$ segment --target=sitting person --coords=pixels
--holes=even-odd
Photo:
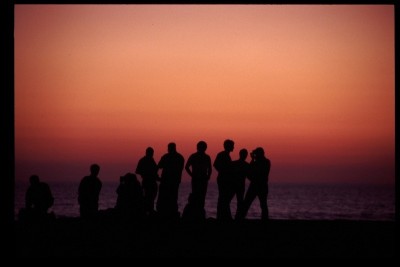
[[[32,175],[30,178],[30,185],[26,193],[25,200],[25,209],[20,210],[20,219],[24,218],[27,219],[27,217],[31,218],[45,218],[48,214],[48,210],[54,203],[54,199],[51,192],[50,188],[48,184],[40,181],[39,177],[36,175]]]
[[[205,220],[205,211],[204,206],[201,199],[196,199],[195,194],[191,193],[188,198],[188,202],[183,211],[182,218],[183,221],[188,222],[199,222]]]
[[[143,193],[142,188],[135,174],[131,173],[127,173],[126,175],[120,177],[120,184],[117,189],[117,193],[118,195],[116,204],[115,209],[120,215],[127,216],[141,217],[144,213],[144,208]]]

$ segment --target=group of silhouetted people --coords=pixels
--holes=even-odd
[[[168,153],[164,154],[157,165],[154,159],[154,151],[152,147],[147,147],[145,156],[140,159],[137,165],[136,173],[128,173],[120,177],[120,184],[117,189],[117,200],[114,210],[116,214],[136,218],[150,216],[158,216],[162,218],[179,218],[180,214],[178,210],[178,194],[183,168],[191,177],[191,192],[188,198],[188,202],[182,213],[182,219],[186,221],[200,221],[206,219],[205,200],[208,185],[212,172],[212,166],[218,171],[217,182],[218,188],[217,219],[221,221],[228,221],[233,220],[230,208],[231,201],[236,195],[237,205],[235,216],[235,220],[243,220],[255,198],[259,198],[262,215],[260,219],[268,219],[267,197],[268,193],[268,179],[271,163],[265,156],[263,148],[259,147],[250,153],[251,161],[247,162],[248,153],[247,149],[240,149],[238,160],[232,161],[230,154],[234,149],[234,141],[228,139],[223,142],[224,150],[218,153],[212,165],[210,156],[206,154],[207,144],[203,140],[197,143],[197,152],[191,154],[186,163],[184,157],[177,151],[175,143],[168,143]],[[90,167],[90,175],[82,178],[78,191],[78,202],[80,206],[80,216],[84,219],[96,218],[99,209],[98,204],[102,183],[98,177],[100,166],[94,163]],[[54,200],[49,187],[46,183],[40,182],[37,174],[30,177],[30,186],[27,191],[25,212],[45,215],[53,204]],[[245,187],[246,177],[250,183],[246,193]],[[141,184],[135,174],[140,175],[142,179]],[[161,176],[157,173],[162,169]]]

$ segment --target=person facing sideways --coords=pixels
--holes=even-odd
[[[50,188],[48,184],[40,181],[39,176],[35,175],[31,175],[29,181],[30,179],[30,185],[26,193],[25,200],[25,207],[27,212],[40,216],[44,216],[48,213],[48,209],[54,204],[54,199],[51,192]]]
[[[144,199],[145,211],[147,215],[154,213],[154,204],[157,194],[158,189],[157,180],[159,180],[158,172],[158,168],[156,163],[153,157],[154,151],[152,147],[147,147],[145,156],[140,159],[137,165],[136,173],[140,175],[142,179],[142,185],[144,193]]]
[[[232,198],[236,195],[237,202],[237,206],[235,215],[235,219],[237,219],[238,213],[241,208],[243,204],[244,195],[245,191],[245,181],[248,176],[249,172],[249,168],[250,166],[248,162],[246,160],[248,155],[248,151],[245,149],[241,149],[239,153],[239,159],[232,162],[232,167],[233,187]]]
[[[232,220],[231,212],[230,207],[230,201],[232,193],[232,161],[230,156],[230,152],[234,151],[234,141],[228,139],[224,141],[224,151],[218,153],[215,160],[213,165],[218,172],[217,180],[218,190],[219,192],[217,206],[217,220]]]
[[[101,167],[97,164],[92,164],[90,167],[90,175],[83,178],[80,183],[78,193],[78,202],[80,205],[80,214],[81,218],[92,218],[96,216],[98,211],[98,205],[99,195],[102,187],[102,183],[98,177],[99,172]]]
[[[268,182],[271,165],[271,163],[269,159],[265,157],[264,148],[258,147],[251,153],[251,157],[250,168],[248,177],[250,181],[249,187],[244,198],[243,204],[238,216],[238,219],[244,219],[252,202],[254,201],[255,197],[259,198],[261,210],[261,220],[268,220],[269,216],[268,208],[267,204],[268,186]]]
[[[138,218],[144,216],[143,193],[142,188],[138,180],[136,175],[132,173],[128,173],[120,177],[120,184],[116,191],[118,196],[115,208],[120,215],[128,217],[134,217]]]
[[[178,191],[184,165],[184,158],[181,154],[177,152],[175,143],[168,143],[168,153],[164,154],[161,158],[158,164],[158,168],[162,170],[159,189],[159,194],[156,206],[158,214],[163,217],[174,218],[179,217],[178,206],[177,202],[178,198]]]
[[[206,194],[207,190],[208,182],[212,173],[212,169],[211,160],[210,156],[205,153],[207,146],[206,142],[200,141],[197,145],[197,152],[192,154],[189,158],[185,166],[185,169],[191,177],[192,193],[188,200],[189,200],[190,204],[194,206],[194,210],[198,210],[200,213],[204,213],[204,206]]]

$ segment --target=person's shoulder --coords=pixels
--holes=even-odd
[[[219,157],[223,156],[225,151],[219,151],[221,152],[217,153],[217,157]]]
[[[41,181],[41,185],[44,187],[49,188],[50,187],[48,183],[42,182]]]

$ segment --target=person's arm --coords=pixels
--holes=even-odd
[[[271,164],[270,160],[267,159],[266,174],[265,173],[266,177],[266,178],[268,182],[270,170],[271,166]]]
[[[220,158],[221,157],[219,153],[216,157],[216,158],[213,165],[218,172],[220,172],[220,166],[221,168],[220,164],[221,166],[220,161],[221,161]]]
[[[180,170],[182,171],[184,168],[185,160],[183,156],[181,155],[180,154],[181,158],[181,163]]]
[[[158,170],[164,168],[164,160],[165,162],[164,156],[162,156],[157,166]]]
[[[51,192],[49,185],[46,184],[45,187],[46,185],[46,192],[48,200],[48,208],[50,208],[54,203],[54,198]]]
[[[135,169],[136,174],[142,175],[143,171],[142,163],[142,159],[140,159],[137,165],[136,171]]]
[[[208,180],[210,179],[212,172],[211,158],[208,156],[207,160],[208,158],[207,166],[208,164],[207,169],[207,176]]]
[[[165,160],[164,158],[166,157],[162,156],[158,164],[157,165],[157,174],[160,178],[161,181],[161,176],[163,176],[158,174],[160,169],[163,169],[165,164],[164,162]]]
[[[25,196],[25,205],[26,209],[32,208],[31,207],[32,203],[30,189],[29,187],[28,189]]]
[[[190,168],[191,164],[192,166],[192,156],[190,156],[185,166],[185,169],[190,176],[192,177],[193,174],[191,169]]]
[[[78,203],[81,204],[82,198],[82,190],[83,186],[82,183],[83,185],[83,180],[82,180],[79,185],[78,192]]]

